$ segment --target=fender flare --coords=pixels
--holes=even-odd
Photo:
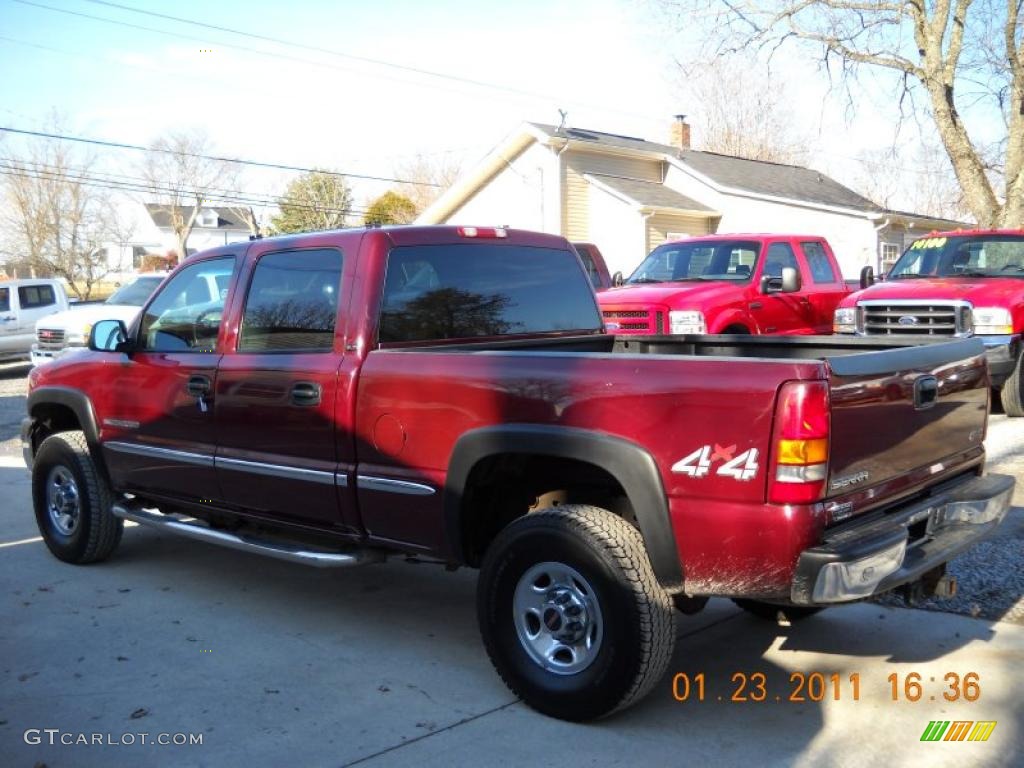
[[[53,404],[67,407],[73,412],[85,436],[93,460],[106,480],[109,482],[109,476],[101,449],[100,432],[91,400],[81,391],[70,387],[49,385],[36,388],[28,395],[26,407],[30,418],[35,422],[37,409],[41,406]]]
[[[619,482],[632,505],[654,573],[663,588],[674,590],[682,588],[683,574],[670,517],[667,498],[656,462],[644,448],[625,439],[598,432],[576,428],[541,425],[518,425],[512,424],[477,429],[464,433],[455,444],[446,478],[444,498],[444,518],[448,544],[457,562],[466,562],[462,538],[463,498],[470,474],[479,461],[500,454],[531,454],[579,460],[592,464],[607,472]]]

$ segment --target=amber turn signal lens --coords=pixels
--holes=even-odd
[[[782,439],[777,442],[777,460],[779,464],[796,465],[804,465],[824,463],[828,458],[828,438],[816,438],[812,439]]]

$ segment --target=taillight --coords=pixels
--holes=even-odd
[[[502,227],[470,227],[458,227],[457,232],[460,236],[470,238],[495,238],[500,239],[507,238],[508,234],[507,230]]]
[[[781,387],[777,402],[773,440],[773,459],[768,494],[771,503],[806,503],[820,500],[824,495],[828,471],[830,412],[829,389],[826,381],[790,381]]]

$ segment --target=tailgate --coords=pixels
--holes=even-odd
[[[985,434],[989,397],[989,382],[982,341],[974,338],[955,341],[826,358],[831,392],[831,441],[827,495],[834,496],[861,490],[920,468],[931,467],[934,475],[953,466],[946,460],[980,447]]]

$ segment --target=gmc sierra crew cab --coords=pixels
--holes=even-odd
[[[1024,343],[1024,230],[961,230],[931,234],[913,241],[889,272],[886,280],[845,297],[834,314],[834,332],[865,336],[944,337],[977,337],[984,342],[993,386],[998,389],[1005,414],[1015,417],[1024,416]]]
[[[599,293],[599,301],[608,329],[620,335],[649,334],[818,334],[831,332],[834,308],[849,291],[827,240],[817,236],[769,234],[703,236],[668,242],[654,249],[622,285]]]
[[[675,642],[674,607],[691,613],[711,596],[727,596],[758,616],[799,616],[905,585],[948,585],[943,565],[999,524],[1008,510],[1013,478],[983,473],[989,386],[982,342],[972,338],[909,347],[889,339],[711,336],[619,337],[607,334],[578,253],[561,237],[499,228],[409,226],[306,234],[228,245],[192,257],[168,277],[129,328],[117,318],[94,323],[88,350],[32,370],[22,437],[38,526],[51,553],[69,563],[91,563],[112,556],[127,520],[213,543],[325,568],[371,563],[397,553],[447,565],[479,568],[478,615],[484,645],[502,678],[531,706],[556,717],[585,721],[623,708],[648,693],[665,671]],[[201,289],[211,278],[228,286],[212,300]]]

